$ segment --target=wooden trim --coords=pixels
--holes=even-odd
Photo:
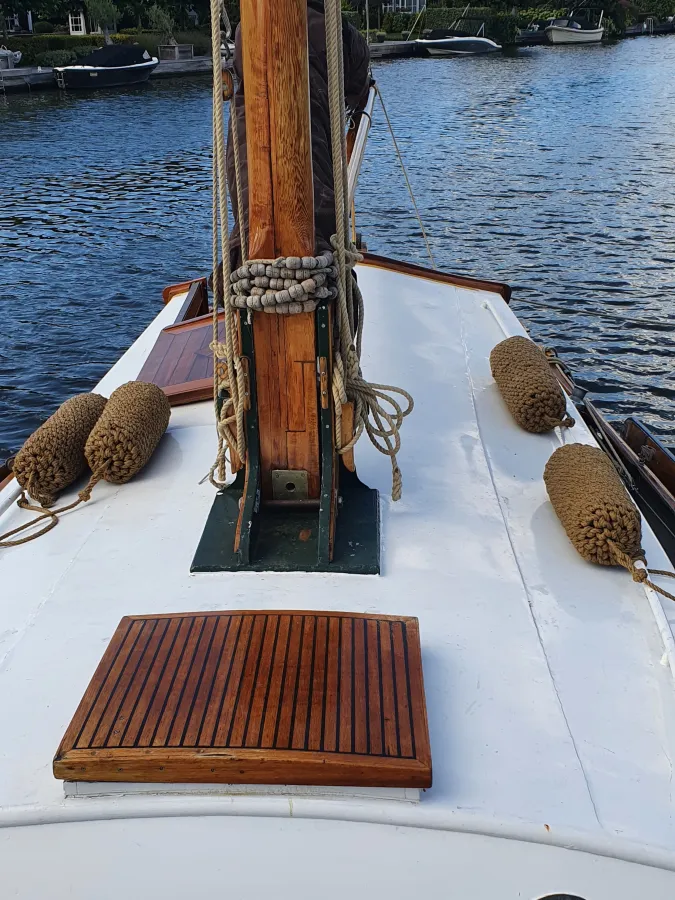
[[[430,269],[410,263],[396,260],[368,252],[364,252],[362,265],[380,268],[411,276],[441,283],[499,294],[506,303],[510,302],[512,291],[510,286],[503,283],[448,273]]]
[[[0,482],[0,491],[10,483],[14,477],[12,473],[7,474]],[[2,473],[0,469],[0,476]]]
[[[69,781],[123,783],[185,783],[284,784],[291,769],[294,785],[329,786],[407,787],[425,789],[431,786],[429,767],[418,760],[374,758],[364,755],[354,755],[347,766],[341,755],[306,751],[285,753],[283,761],[279,761],[267,750],[248,749],[234,756],[231,750],[153,749],[150,755],[146,749],[125,748],[106,752],[98,752],[94,758],[89,750],[70,750],[54,759],[53,770],[55,778]]]
[[[186,298],[176,318],[176,322],[182,322],[209,315],[208,295],[208,291],[206,278],[201,278],[192,282]]]
[[[193,327],[212,322],[213,316],[211,312],[197,316],[195,318],[180,322],[180,321],[173,325],[165,327],[162,331],[163,332],[174,334],[187,330],[191,330]],[[219,321],[223,320],[224,313],[222,310],[219,314]]]
[[[183,282],[166,286],[162,292],[162,296],[164,304],[168,304],[173,297],[178,294],[189,290],[193,280]]]
[[[175,385],[171,385],[163,386],[162,389],[169,400],[172,407],[182,405],[208,400],[213,398],[214,392],[214,384],[213,377],[207,378]]]

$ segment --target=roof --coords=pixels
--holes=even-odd
[[[111,636],[124,615],[230,609],[338,610],[418,617],[435,781],[417,805],[385,800],[327,806],[312,798],[290,807],[314,818],[410,824],[424,828],[534,835],[572,847],[572,834],[588,847],[616,847],[610,854],[631,857],[630,846],[667,851],[675,845],[672,788],[674,708],[673,677],[664,660],[664,643],[644,588],[633,583],[624,571],[590,566],[575,554],[548,502],[542,478],[545,462],[560,442],[559,433],[533,437],[511,421],[489,372],[488,352],[503,336],[525,332],[497,294],[455,287],[368,265],[358,272],[368,306],[363,368],[367,378],[404,385],[417,402],[402,431],[403,500],[390,503],[390,465],[363,440],[356,449],[360,479],[381,491],[383,576],[229,573],[190,575],[190,563],[214,496],[205,477],[217,449],[211,403],[173,408],[170,427],[150,465],[128,486],[98,485],[90,502],[67,516],[45,538],[0,553],[0,825],[162,814],[156,799],[64,801],[63,784],[52,777],[52,757]],[[161,328],[172,322],[185,296],[178,295],[97,386],[102,393],[137,375]],[[259,815],[261,797],[174,798],[170,807],[177,816],[210,804],[211,814]],[[10,506],[16,487],[12,482],[0,496],[0,531],[22,522],[25,514]],[[646,524],[644,544],[652,567],[667,568],[665,557]],[[563,439],[593,442],[582,422]],[[289,814],[273,797],[268,808]],[[664,607],[672,627],[675,610]]]

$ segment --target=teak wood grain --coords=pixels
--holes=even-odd
[[[242,7],[242,33],[249,182],[249,258],[273,258],[279,255],[314,255],[314,221],[307,36],[307,9],[305,0],[253,0]],[[273,469],[307,470],[309,499],[318,498],[320,482],[314,315],[309,313],[293,316],[254,314],[253,325],[263,499],[271,499]]]
[[[209,349],[212,338],[211,315],[164,328],[160,333],[138,376],[138,380],[154,383],[163,389],[172,406],[208,399],[213,396],[213,352]]]
[[[431,761],[417,619],[341,612],[234,611],[126,617],[121,621],[64,736],[54,760],[54,776],[66,780],[161,783],[184,782],[426,787],[431,786]]]

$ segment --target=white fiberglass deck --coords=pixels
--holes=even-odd
[[[513,424],[490,375],[488,354],[498,341],[523,329],[496,294],[462,289],[366,266],[358,273],[367,305],[364,372],[370,379],[403,385],[417,402],[402,431],[403,500],[390,504],[390,464],[363,440],[356,450],[360,478],[381,491],[383,568],[381,577],[316,574],[189,574],[189,567],[213,498],[213,487],[201,482],[216,452],[211,403],[174,408],[169,429],[150,465],[128,486],[97,485],[90,503],[63,518],[51,534],[24,546],[0,552],[0,827],[0,860],[37,852],[25,825],[97,821],[100,834],[130,842],[193,841],[251,840],[293,842],[281,823],[241,818],[232,827],[220,817],[275,817],[292,823],[301,845],[320,859],[326,848],[310,850],[324,833],[341,856],[367,827],[375,828],[372,854],[388,853],[390,896],[405,895],[394,835],[411,834],[406,852],[448,855],[431,831],[483,834],[582,850],[675,870],[675,808],[672,795],[675,695],[662,637],[645,591],[623,571],[590,566],[576,555],[548,503],[541,474],[561,435],[531,436]],[[67,797],[51,770],[53,753],[114,630],[124,614],[239,609],[338,609],[419,617],[434,774],[434,785],[416,804],[386,799],[184,794]],[[99,385],[102,394],[137,375],[158,331],[171,321],[183,299],[176,297]],[[649,868],[635,870],[625,865],[611,876],[614,896],[672,897],[675,876]],[[547,892],[532,879],[547,871],[580,872],[592,857],[566,852],[562,864],[549,856],[517,865],[521,848],[511,840],[513,877],[524,877],[523,898]],[[17,487],[11,482],[0,497],[0,532],[25,519],[11,503]],[[59,853],[72,853],[84,834],[68,823],[50,831]],[[652,567],[668,568],[667,560],[646,525],[644,543]],[[155,832],[129,820],[121,833],[113,820],[158,818]],[[565,441],[592,441],[582,424],[565,434]],[[9,885],[40,878],[39,872],[18,876],[10,866]],[[339,876],[320,896],[344,896]],[[461,866],[465,836],[454,834],[457,866]],[[180,838],[174,817],[192,816]],[[423,879],[414,882],[426,897],[436,896]],[[549,889],[572,891],[574,879]],[[179,877],[167,863],[166,883]],[[471,897],[498,897],[477,888]],[[675,608],[663,607],[673,622]]]

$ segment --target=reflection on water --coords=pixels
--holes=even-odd
[[[601,406],[614,417],[636,412],[663,434],[673,436],[675,405],[671,358],[675,347],[675,109],[670,92],[675,74],[675,38],[647,38],[606,47],[536,48],[505,57],[397,61],[376,66],[438,262],[444,269],[506,280],[514,286],[513,306],[536,338],[556,345],[582,382],[601,397]],[[160,288],[210,269],[210,92],[206,80],[176,80],[115,93],[61,95],[53,92],[0,100],[0,141],[4,173],[0,222],[0,458],[14,448],[68,395],[91,388],[161,307]],[[424,247],[380,114],[376,118],[359,188],[358,225],[372,250],[423,261]]]

